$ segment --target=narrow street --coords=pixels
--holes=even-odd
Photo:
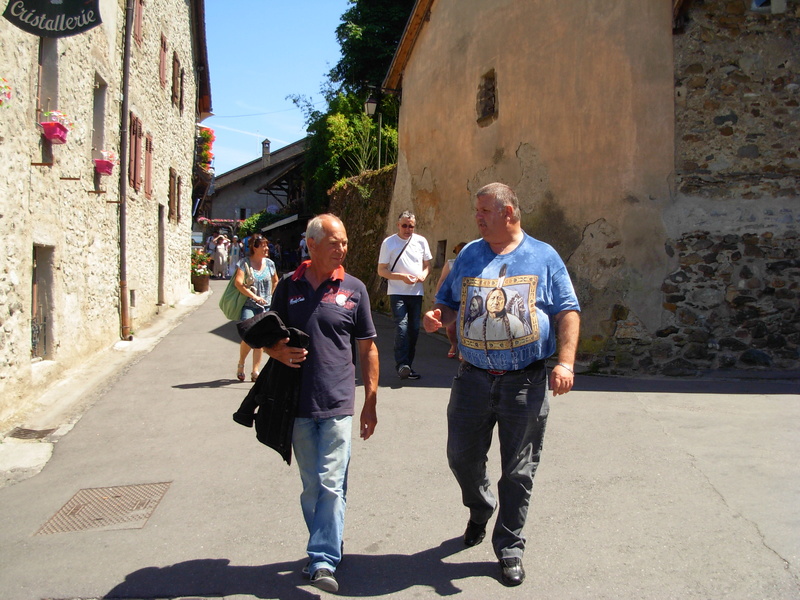
[[[388,317],[376,315],[382,364],[378,429],[370,441],[354,440],[349,485],[344,560],[339,569],[340,597],[414,599],[454,596],[471,600],[490,598],[585,599],[800,599],[800,528],[797,509],[800,504],[800,398],[796,380],[628,380],[578,376],[575,392],[552,399],[545,446],[527,525],[526,580],[520,589],[502,587],[489,540],[467,549],[460,540],[468,517],[445,457],[447,400],[456,361],[447,359],[444,337],[422,334],[415,366],[423,378],[401,382],[391,369],[392,325]],[[209,296],[132,364],[120,365],[76,424],[59,439],[41,473],[0,488],[0,586],[3,600],[134,598],[312,599],[324,596],[302,578],[306,534],[299,504],[300,483],[296,468],[256,441],[254,432],[232,422],[231,415],[251,385],[234,380],[239,347],[235,328],[216,307],[226,281],[212,281]],[[499,475],[496,443],[489,458],[493,480]]]

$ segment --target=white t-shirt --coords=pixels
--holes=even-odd
[[[424,261],[430,261],[432,257],[427,241],[423,236],[413,233],[409,242],[393,269],[392,267],[406,242],[396,234],[385,239],[381,246],[378,263],[387,265],[388,269],[394,272],[419,276],[423,273]],[[411,285],[399,280],[389,279],[387,291],[389,295],[424,295],[423,283],[419,281]]]

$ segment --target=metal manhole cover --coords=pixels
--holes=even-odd
[[[160,483],[88,489],[80,490],[46,523],[37,531],[35,535],[92,530],[114,530],[143,528],[149,518],[170,486],[168,482]]]
[[[53,429],[35,430],[16,427],[8,435],[8,437],[19,439],[42,439],[57,430]]]

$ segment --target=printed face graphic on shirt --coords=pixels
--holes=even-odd
[[[466,309],[459,312],[459,325],[462,343],[469,348],[492,350],[500,350],[514,348],[534,342],[539,339],[539,327],[535,310],[535,302],[538,277],[525,275],[499,279],[467,278],[462,279],[461,303]]]

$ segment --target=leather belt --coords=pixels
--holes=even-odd
[[[471,367],[480,370],[482,370],[493,376],[502,376],[508,374],[514,374],[532,371],[540,368],[544,368],[545,360],[541,359],[532,363],[521,369],[517,370],[507,370],[487,369],[483,369],[472,364],[468,363]]]

